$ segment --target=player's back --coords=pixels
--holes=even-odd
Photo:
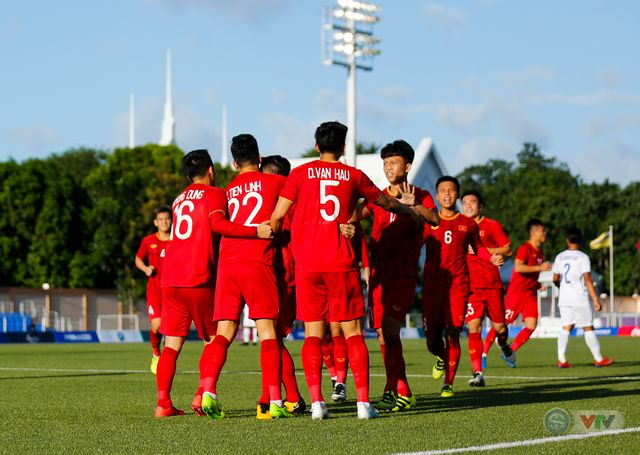
[[[475,221],[457,213],[451,217],[446,217],[440,214],[440,222],[438,226],[425,226],[427,234],[426,242],[426,255],[424,273],[424,288],[443,292],[453,286],[469,286],[468,270],[466,258],[470,244],[470,240],[476,234],[477,228]]]
[[[565,250],[556,257],[553,266],[553,273],[560,275],[559,301],[559,305],[588,304],[588,293],[584,278],[584,274],[590,271],[590,261],[588,256],[584,253],[578,250]]]
[[[502,283],[498,267],[492,264],[489,260],[482,258],[476,254],[468,254],[467,259],[471,283],[472,288],[488,288],[497,289],[502,287]],[[510,243],[499,222],[485,217],[483,217],[478,224],[480,242],[483,247],[488,248],[498,248],[503,247]]]
[[[317,160],[295,168],[290,174],[281,196],[297,204],[292,222],[292,243],[297,269],[305,271],[348,271],[358,268],[352,241],[340,234],[339,224],[349,222],[358,200],[361,196],[370,201],[376,201],[382,193],[360,170],[339,162],[326,162]]]
[[[509,285],[508,292],[535,292],[539,286],[538,280],[539,276],[539,272],[518,273],[514,268]],[[541,248],[537,248],[527,241],[517,249],[515,259],[522,261],[524,265],[528,265],[530,266],[543,264],[544,260],[544,254]]]
[[[274,174],[266,174],[256,171],[239,173],[227,186],[225,191],[227,199],[229,217],[231,221],[248,226],[254,227],[265,221],[269,220],[274,209],[281,191],[286,181],[285,177]],[[275,249],[273,240],[256,238],[252,239],[228,237],[224,236],[220,243],[220,262],[237,261],[261,262],[267,264],[273,264]]]
[[[173,217],[171,232],[171,239],[167,247],[166,255],[163,266],[162,287],[194,287],[212,283],[215,272],[216,260],[214,246],[219,237],[211,231],[209,215],[217,210],[226,213],[226,199],[222,190],[205,184],[190,184],[175,200],[172,205]]]

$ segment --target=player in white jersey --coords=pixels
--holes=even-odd
[[[601,311],[602,307],[592,281],[589,256],[579,250],[582,237],[580,230],[576,228],[567,229],[566,243],[568,249],[559,254],[555,259],[552,270],[554,284],[559,287],[559,307],[563,329],[558,338],[558,368],[571,368],[566,358],[566,352],[571,330],[577,325],[583,328],[585,341],[594,358],[594,366],[599,367],[609,366],[615,362],[611,359],[602,356],[600,352],[600,346],[593,327],[593,314],[589,299],[591,297],[596,311]]]

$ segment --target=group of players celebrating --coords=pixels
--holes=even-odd
[[[421,248],[426,245],[422,312],[428,350],[435,356],[433,379],[445,377],[440,396],[450,397],[461,354],[459,336],[465,321],[469,331],[469,351],[473,369],[472,386],[483,386],[487,352],[495,339],[507,364],[515,368],[515,352],[526,342],[537,325],[538,272],[551,269],[540,248],[545,239],[544,225],[538,219],[528,222],[529,241],[517,250],[514,271],[505,302],[499,267],[511,253],[510,243],[499,223],[482,215],[483,199],[476,191],[461,193],[458,180],[447,175],[438,179],[434,190],[439,212],[429,191],[407,184],[415,151],[402,139],[382,147],[381,156],[389,186],[381,191],[362,171],[341,162],[348,128],[337,122],[325,122],[315,130],[315,145],[320,158],[291,170],[289,162],[280,156],[261,157],[256,139],[247,133],[234,137],[230,149],[238,174],[224,190],[215,187],[215,168],[207,150],[194,150],[183,157],[183,168],[190,184],[175,200],[171,208],[162,206],[153,215],[158,232],[143,239],[135,263],[148,277],[147,296],[153,353],[151,369],[157,376],[158,399],[155,417],[183,415],[173,404],[170,393],[178,356],[193,322],[204,345],[199,364],[200,382],[191,406],[195,413],[217,419],[225,417],[216,388],[231,342],[235,339],[245,304],[259,334],[262,390],[255,413],[259,419],[281,418],[304,413],[307,407],[298,389],[292,357],[283,343],[295,319],[303,321],[305,336],[301,354],[304,373],[311,399],[311,416],[314,421],[329,418],[321,386],[323,362],[330,337],[345,351],[334,358],[344,366],[335,381],[332,399],[345,400],[345,357],[354,376],[358,419],[376,418],[379,410],[396,412],[417,406],[407,378],[400,331],[415,296]],[[370,405],[369,355],[363,336],[363,319],[366,315],[359,261],[371,266],[368,288],[370,326],[377,331],[386,373],[386,383],[380,402]],[[597,345],[586,311],[566,312],[565,333],[576,323],[576,315]],[[558,266],[556,279],[563,291],[563,280],[583,282],[590,271],[583,265],[577,278],[565,274],[570,268]],[[522,313],[525,325],[512,344],[508,344],[508,324]],[[359,220],[373,218],[368,255]],[[491,318],[492,328],[483,347],[481,329],[484,316]],[[597,366],[612,363],[593,348]],[[557,366],[570,366],[563,356]],[[589,276],[588,291],[595,296]],[[463,212],[456,211],[459,197]],[[166,339],[160,354],[161,335]]]

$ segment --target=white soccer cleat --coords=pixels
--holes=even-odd
[[[324,420],[329,418],[329,413],[326,407],[325,402],[321,402],[313,402],[311,406],[311,414],[312,420]]]
[[[366,420],[379,417],[377,410],[371,406],[369,402],[357,402],[357,414],[358,418],[362,420]]]

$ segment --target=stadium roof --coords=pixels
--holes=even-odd
[[[415,150],[415,156],[412,168],[409,174],[409,183],[430,191],[433,195],[434,191],[435,183],[440,176],[448,174],[446,169],[437,151],[432,139],[428,138],[423,138]],[[388,182],[383,172],[382,161],[378,153],[374,154],[361,154],[357,156],[357,160],[356,167],[360,169],[367,174],[372,181],[380,188],[384,188],[388,186]],[[294,158],[290,160],[292,168],[314,160],[317,158]]]

